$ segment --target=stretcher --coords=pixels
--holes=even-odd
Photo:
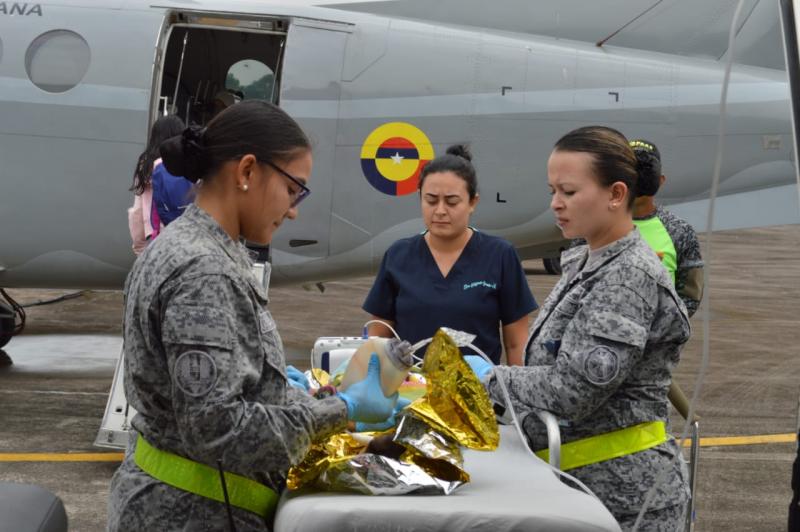
[[[284,493],[278,508],[275,525],[275,531],[302,532],[316,530],[323,525],[333,530],[448,530],[551,530],[556,531],[619,530],[617,523],[601,503],[589,495],[563,484],[545,463],[531,457],[512,426],[501,426],[501,443],[496,452],[464,451],[465,466],[472,478],[471,482],[449,496],[423,496],[369,497],[361,495],[303,490],[295,493]],[[125,399],[123,385],[123,357],[121,352],[105,413],[95,445],[105,447],[124,449],[128,439],[129,423],[135,412]],[[322,338],[311,352],[312,366],[330,370],[346,359],[363,340],[362,338]],[[696,475],[698,459],[699,423],[693,419],[691,435],[690,472],[691,497],[685,531],[693,530]],[[545,412],[537,412],[547,428],[550,465],[559,468],[560,435],[557,419]]]
[[[619,526],[605,507],[594,497],[563,484],[544,462],[531,458],[512,426],[501,426],[500,446],[495,452],[464,451],[465,468],[471,476],[471,481],[449,496],[368,496],[344,493],[318,492],[311,490],[284,493],[278,507],[274,528],[275,532],[308,532],[324,529],[346,532],[359,530],[449,532],[488,530],[537,530],[558,532],[577,531],[620,531]]]

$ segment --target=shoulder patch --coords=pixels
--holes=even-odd
[[[207,353],[196,350],[187,351],[180,355],[176,361],[174,371],[174,380],[179,389],[189,396],[196,397],[202,397],[212,390],[217,380],[217,369],[216,364],[212,357]]]
[[[604,346],[596,346],[589,352],[584,360],[584,374],[591,383],[600,386],[605,386],[614,380],[619,373],[619,360],[618,356],[611,348]]]

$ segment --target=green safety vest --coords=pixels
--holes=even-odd
[[[670,275],[674,284],[676,279],[677,261],[677,253],[673,241],[666,228],[658,216],[654,216],[644,220],[634,220],[634,223],[639,230],[641,235],[651,248],[656,252],[662,263]]]

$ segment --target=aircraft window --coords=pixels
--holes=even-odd
[[[260,99],[272,101],[273,97],[274,75],[272,70],[266,65],[258,60],[250,59],[246,59],[237,62],[230,67],[227,73],[225,84],[226,89],[235,92],[241,92],[243,99]]]
[[[26,51],[25,64],[27,73],[31,81],[39,88],[47,92],[58,93],[64,92],[74,87],[82,80],[88,69],[91,55],[89,46],[81,36],[74,32],[66,30],[54,30],[42,34],[33,41]]]

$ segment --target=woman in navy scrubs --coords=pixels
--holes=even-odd
[[[522,354],[528,331],[528,316],[537,306],[526,280],[520,261],[512,245],[503,239],[482,233],[469,226],[469,219],[479,201],[476,173],[467,147],[456,144],[423,168],[419,183],[422,215],[427,229],[424,233],[397,241],[386,252],[371,290],[363,306],[364,310],[394,327],[401,338],[412,343],[432,336],[439,327],[445,326],[477,335],[474,343],[496,363],[500,362],[501,351],[500,327],[509,364],[522,364]],[[383,324],[373,324],[369,329],[369,335],[389,337],[392,333]]]

